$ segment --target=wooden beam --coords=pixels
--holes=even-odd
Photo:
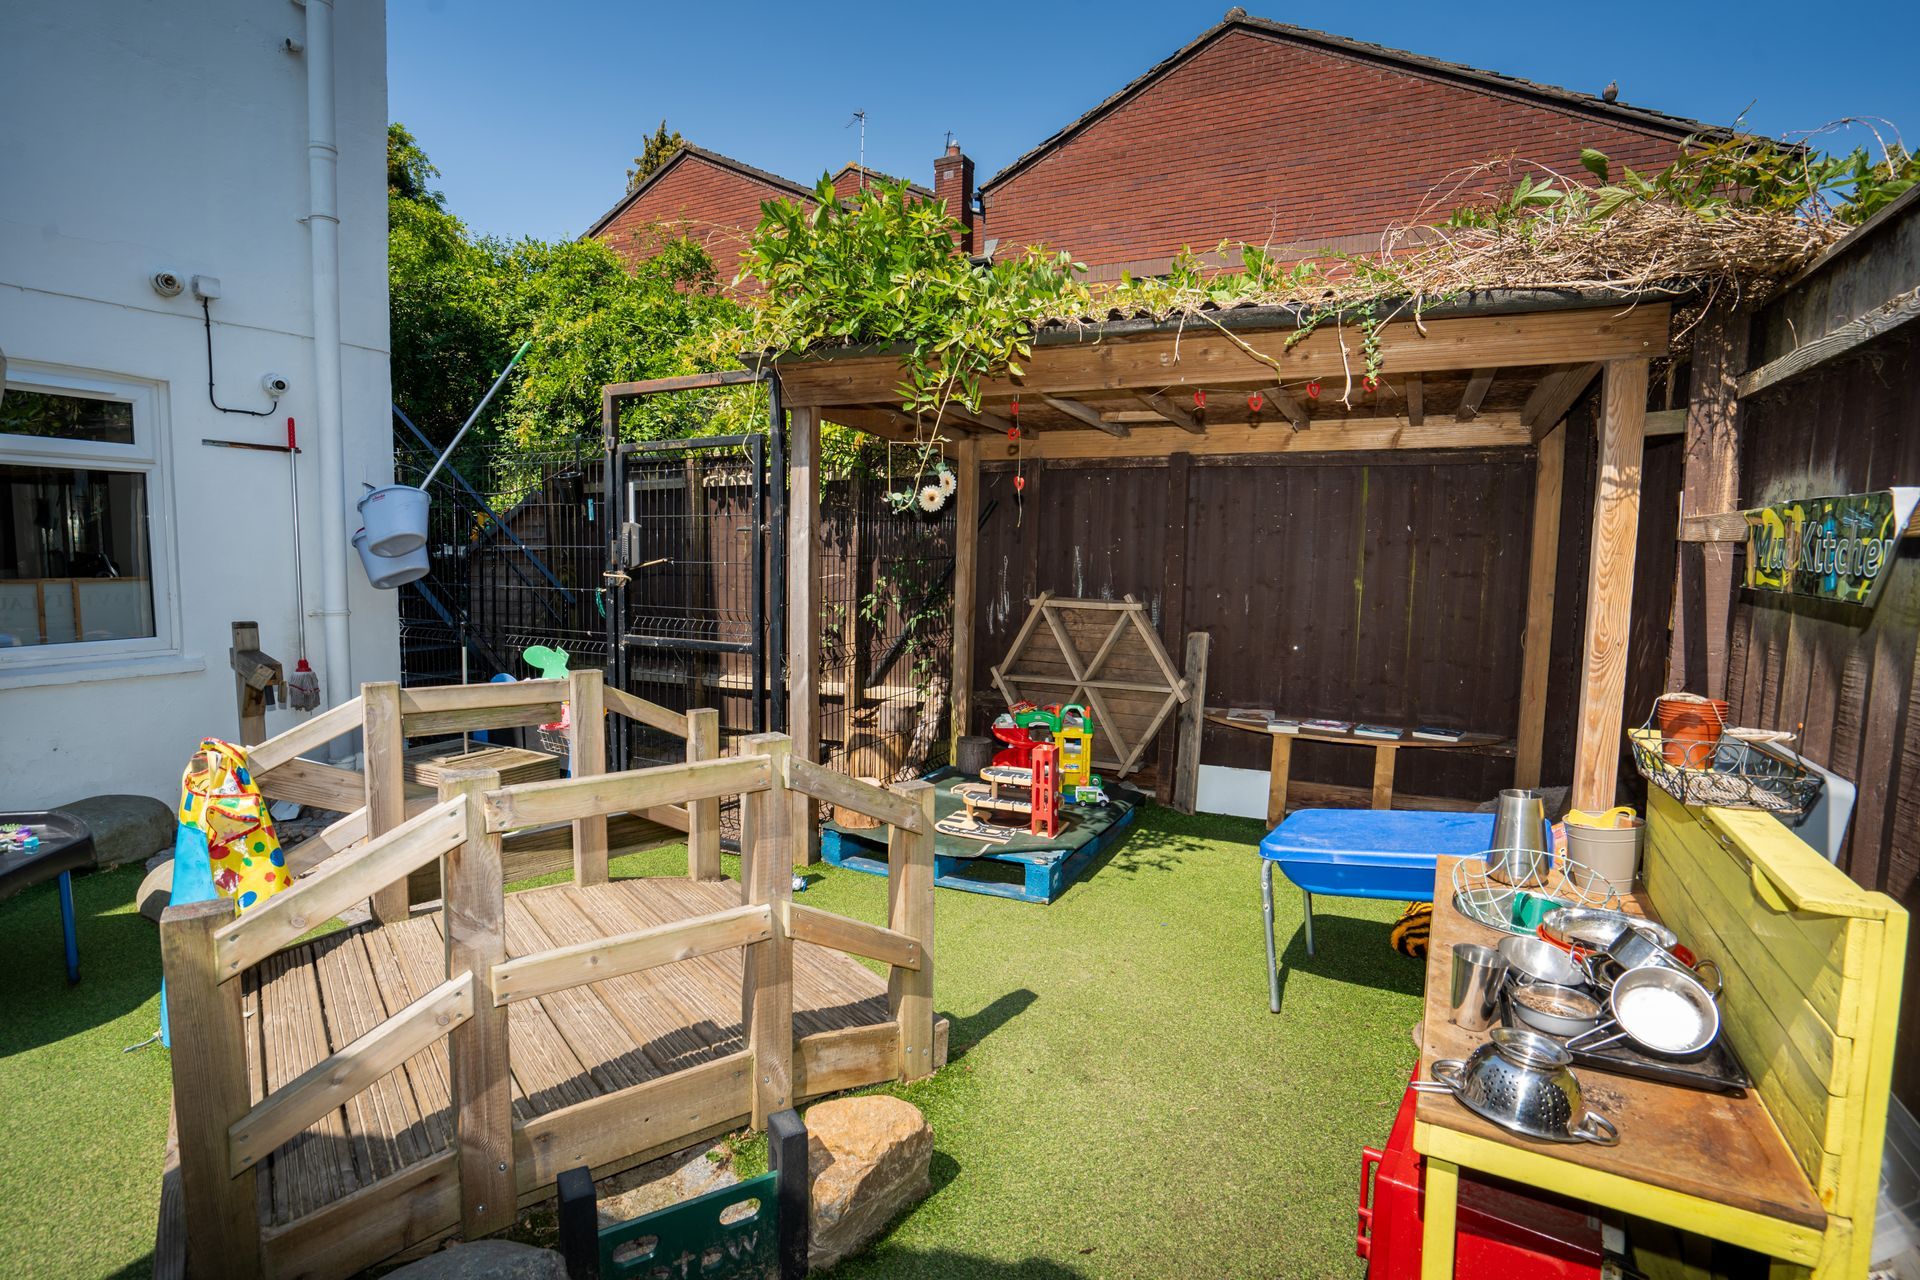
[[[950,760],[957,760],[959,739],[969,732],[975,653],[979,527],[981,504],[979,461],[981,454],[980,441],[963,441],[954,468],[956,477],[955,558],[951,651]]]
[[[251,774],[257,778],[286,762],[301,756],[360,726],[362,721],[362,699],[355,697],[249,749],[248,763]]]
[[[464,970],[275,1090],[227,1129],[231,1174],[253,1168],[272,1151],[474,1016],[474,975]]]
[[[1191,694],[1180,710],[1176,750],[1173,765],[1175,777],[1172,793],[1173,808],[1188,815],[1195,812],[1205,718],[1204,707],[1211,633],[1196,630],[1186,636],[1185,675]]]
[[[179,1168],[189,1242],[189,1264],[195,1274],[248,1277],[264,1275],[255,1173],[251,1168],[234,1173],[229,1166],[228,1127],[249,1112],[251,1102],[240,982],[228,982],[216,955],[217,929],[233,920],[231,901],[217,897],[202,902],[167,907],[161,918],[160,943],[172,1036],[171,1068],[178,1140]]]
[[[496,963],[492,970],[493,1002],[500,1006],[765,940],[773,935],[770,909],[765,903],[752,903],[702,916],[556,948]]]
[[[606,773],[606,721],[603,671],[590,669],[569,675],[570,697],[569,748],[572,777],[579,779],[601,776]],[[574,883],[584,886],[602,884],[608,881],[608,831],[606,814],[595,814],[573,820]]]
[[[1611,360],[1606,365],[1589,567],[1586,618],[1577,711],[1572,806],[1592,811],[1608,809],[1615,803],[1622,734],[1632,595],[1639,520],[1644,416],[1648,382],[1648,362],[1644,359]]]
[[[1566,431],[1557,427],[1540,440],[1536,462],[1521,677],[1517,712],[1514,787],[1525,789],[1537,788],[1540,782],[1547,713],[1546,699],[1549,676],[1563,495]]]
[[[1537,441],[1557,426],[1595,377],[1599,376],[1602,366],[1597,362],[1586,362],[1580,364],[1560,366],[1545,373],[1530,394],[1521,411],[1521,419]]]
[[[1050,407],[1086,425],[1111,436],[1124,438],[1130,434],[1130,428],[1122,424],[1108,421],[1096,410],[1081,402],[1042,393],[1041,400]]]
[[[743,369],[674,376],[630,382],[605,384],[602,389],[603,398],[620,400],[665,392],[721,388],[757,383],[768,376],[766,371],[754,369]]]
[[[1715,307],[1702,317],[1694,330],[1683,460],[1682,512],[1717,512],[1733,507],[1740,493],[1740,449],[1738,373],[1745,362],[1750,316]],[[1676,556],[1667,689],[1674,691],[1691,691],[1721,700],[1726,697],[1728,645],[1735,590],[1733,549],[1720,544],[1690,545],[1683,539]]]
[[[257,904],[243,916],[231,918],[214,934],[223,979],[230,979],[386,885],[404,881],[409,872],[434,860],[464,840],[467,827],[464,800],[439,804],[385,834],[371,838],[363,847],[338,856],[325,874],[309,877]]]
[[[819,414],[811,409],[797,408],[790,413],[788,532],[787,563],[788,722],[794,755],[813,763],[821,763],[820,732],[821,600],[819,584],[821,555]],[[814,806],[807,802],[794,819],[802,861],[810,864],[819,860],[818,816]]]
[[[300,758],[283,762],[270,773],[255,779],[262,794],[271,799],[288,800],[326,810],[348,812],[367,805],[367,780],[359,772]]]
[[[1403,381],[1403,392],[1407,408],[1407,418],[1410,425],[1418,427],[1424,424],[1424,387],[1422,375],[1415,373],[1406,375]]]
[[[443,804],[458,806],[464,818],[463,840],[447,850],[441,865],[446,964],[449,975],[472,974],[474,1016],[455,1029],[449,1040],[449,1070],[459,1167],[461,1226],[467,1240],[510,1226],[517,1211],[511,1082],[510,1022],[507,1009],[497,1007],[492,974],[506,958],[503,849],[500,836],[486,829],[481,800],[500,781],[493,770],[460,770],[444,775],[438,787]]]
[[[754,1064],[750,1053],[742,1051],[529,1118],[518,1128],[516,1150],[522,1190],[551,1196],[554,1182],[562,1171],[584,1165],[594,1169],[641,1154],[672,1151],[699,1133],[717,1126],[720,1131],[737,1127],[749,1116]]]
[[[1028,460],[1091,460],[1122,457],[1156,457],[1184,451],[1196,457],[1265,455],[1326,452],[1528,447],[1534,440],[1515,412],[1494,410],[1465,425],[1449,420],[1416,427],[1399,417],[1345,419],[1326,417],[1314,420],[1313,430],[1281,432],[1240,423],[1218,423],[1199,437],[1172,427],[1142,427],[1123,440],[1089,431],[1051,430],[1037,433],[1025,442],[1023,453]],[[1008,461],[1015,455],[1009,442],[982,441],[982,463]]]
[[[1483,401],[1492,384],[1497,370],[1489,368],[1472,371],[1455,416],[1457,421],[1470,422],[1479,417]]]
[[[502,832],[550,823],[574,821],[588,815],[640,812],[657,806],[684,804],[695,800],[765,790],[769,784],[769,761],[763,756],[746,756],[587,777],[521,784],[488,792],[484,804],[489,832]]]
[[[1003,435],[1012,429],[1014,425],[1010,418],[984,410],[976,412],[956,401],[948,404],[943,411],[946,416],[955,420],[961,425],[977,432],[989,432]]]
[[[1920,287],[1896,296],[1865,314],[1807,342],[1793,351],[1741,375],[1737,382],[1738,395],[1742,398],[1753,395],[1826,361],[1853,350],[1920,316]]]
[[[786,784],[790,789],[814,799],[846,807],[896,827],[919,831],[921,820],[918,805],[900,793],[873,785],[790,756],[786,763]]]
[[[720,799],[713,797],[688,802],[686,808],[690,880],[710,882],[722,880]],[[696,708],[687,713],[686,757],[689,764],[720,758],[720,731],[718,710],[710,708]],[[660,811],[657,806],[649,815]]]
[[[752,1126],[764,1130],[768,1115],[792,1105],[793,1025],[793,946],[784,929],[785,904],[791,901],[797,805],[784,784],[792,745],[785,735],[767,734],[742,739],[742,748],[761,753],[772,762],[770,788],[743,798],[743,833],[750,833],[750,843],[743,845],[743,861],[752,861],[752,874],[743,887],[751,903],[772,909],[769,937],[745,947],[742,996],[742,1021],[753,1058]]]
[[[907,969],[918,970],[922,964],[917,939],[889,929],[790,901],[783,904],[787,932],[796,941],[811,943]]]
[[[1748,526],[1743,512],[1736,510],[1689,516],[1682,519],[1679,538],[1684,543],[1741,543],[1747,540]],[[1902,538],[1920,537],[1920,507],[1915,512],[1901,533]]]
[[[897,827],[890,831],[888,857],[888,929],[918,942],[921,960],[917,968],[890,967],[888,981],[889,1010],[900,1029],[900,1080],[911,1081],[929,1076],[936,1068],[934,1039],[933,984],[935,812],[935,792],[932,784],[921,779],[901,788],[921,807],[925,829],[917,832]]]
[[[688,717],[610,685],[604,685],[602,695],[608,710],[676,737],[685,738],[688,734]]]
[[[550,705],[563,701],[568,694],[567,681],[560,679],[534,679],[508,682],[462,685],[405,688],[400,691],[400,704],[403,715],[410,721],[414,716],[449,711]],[[415,732],[409,722],[408,733]]]
[[[1177,404],[1161,393],[1148,391],[1136,394],[1135,399],[1166,421],[1189,433],[1200,434],[1206,430],[1205,424],[1192,412]]]
[[[1246,386],[1250,388],[1343,376],[1349,360],[1333,327],[1323,327],[1289,348],[1295,329],[1245,330],[1229,335],[1204,326],[1182,331],[1113,339],[1090,327],[1081,341],[1035,345],[1019,380],[1006,377],[983,381],[982,394],[996,400],[1018,394],[1068,396],[1083,392],[1145,388]],[[1670,306],[1660,303],[1621,307],[1424,320],[1399,319],[1382,326],[1378,342],[1385,370],[1400,374],[1557,364],[1610,358],[1659,356],[1667,353]],[[882,354],[782,361],[783,394],[789,404],[862,404],[889,399],[900,381],[899,356]]]

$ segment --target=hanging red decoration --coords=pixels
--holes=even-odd
[[[1376,376],[1370,374],[1363,377],[1363,386],[1366,391],[1373,392],[1378,388],[1379,382]]]
[[[1317,380],[1307,382],[1305,389],[1309,398],[1317,400],[1319,398],[1321,390],[1321,385]]]
[[[1193,399],[1194,407],[1198,410],[1204,410],[1206,402],[1206,394],[1204,390],[1196,389],[1193,393]]]
[[[1017,492],[1023,492],[1026,485],[1026,478],[1022,475],[1016,475],[1014,478],[1014,486]]]
[[[1020,435],[1020,429],[1017,423],[1008,427],[1007,435],[1010,440],[1017,440]]]
[[[1249,410],[1254,413],[1259,413],[1263,406],[1264,400],[1260,392],[1249,393],[1247,401]]]

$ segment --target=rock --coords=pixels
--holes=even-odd
[[[740,1181],[722,1147],[717,1144],[679,1152],[600,1183],[597,1205],[600,1227],[608,1227],[665,1208],[713,1190],[736,1184]],[[723,1158],[712,1158],[718,1152]]]
[[[178,824],[176,811],[163,802],[150,796],[128,795],[101,795],[58,806],[58,811],[80,819],[86,823],[94,839],[97,868],[144,860],[154,853],[172,848]]]
[[[173,861],[169,858],[160,861],[150,869],[142,882],[136,895],[136,904],[139,912],[157,924],[170,901],[173,875]]]
[[[502,1240],[482,1240],[477,1242],[454,1244],[441,1251],[387,1273],[387,1280],[567,1280],[566,1266],[560,1254],[554,1251]]]
[[[920,1111],[908,1102],[888,1096],[869,1096],[821,1102],[807,1112],[810,1224],[809,1269],[826,1268],[859,1251],[899,1216],[929,1193],[932,1132]]]

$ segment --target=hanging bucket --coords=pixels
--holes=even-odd
[[[356,532],[352,540],[372,585],[378,589],[391,590],[425,576],[429,570],[429,554],[423,542],[406,553],[394,556],[375,555],[370,548],[368,531],[364,528]]]
[[[424,490],[404,485],[390,485],[367,493],[357,504],[367,537],[367,545],[372,554],[382,557],[398,557],[414,551],[426,544],[430,498]]]

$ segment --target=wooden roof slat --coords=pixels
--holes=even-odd
[[[1106,421],[1098,411],[1079,401],[1043,394],[1041,400],[1050,407],[1091,427],[1115,437],[1127,437],[1131,429],[1123,424]]]
[[[1531,431],[1536,442],[1558,424],[1602,369],[1599,361],[1561,366],[1548,372],[1538,383],[1521,410],[1521,420]]]
[[[1163,394],[1152,392],[1144,392],[1136,395],[1135,399],[1175,426],[1190,433],[1199,434],[1205,432],[1205,425],[1191,412],[1173,402]]]
[[[1418,427],[1424,425],[1424,383],[1420,374],[1408,374],[1403,383],[1403,393],[1407,408],[1407,417],[1410,425]]]
[[[1487,392],[1491,388],[1497,369],[1486,368],[1473,370],[1455,416],[1457,421],[1470,422],[1478,417]]]

